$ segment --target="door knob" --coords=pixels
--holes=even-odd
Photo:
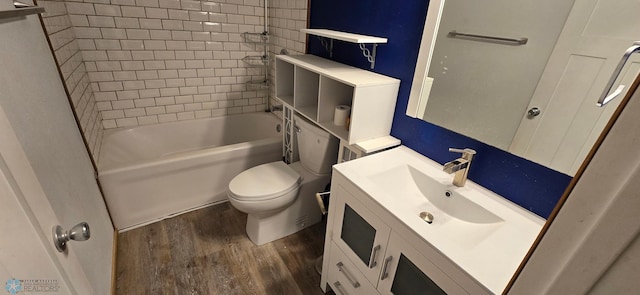
[[[66,244],[69,240],[82,241],[88,240],[90,237],[90,229],[88,223],[82,222],[72,227],[69,231],[64,231],[60,225],[56,225],[53,229],[53,238],[54,244],[59,252],[64,252],[66,249]]]

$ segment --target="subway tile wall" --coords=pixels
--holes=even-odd
[[[289,54],[304,54],[306,50],[306,42],[307,38],[306,34],[300,32],[300,29],[307,28],[308,4],[308,0],[272,0],[268,2],[268,25],[270,34],[269,51],[270,58],[272,65],[275,59],[275,55],[280,54],[283,49],[287,50]],[[275,100],[275,86],[274,88],[275,66],[270,66],[270,101],[272,105],[282,104]]]
[[[90,85],[90,80],[85,67],[79,47],[64,1],[42,0],[38,1],[39,6],[44,7],[46,12],[42,15],[45,31],[51,43],[56,61],[62,75],[65,86],[70,96],[73,107],[78,117],[81,129],[87,141],[91,155],[96,159],[100,149],[104,130],[102,127],[102,119],[96,103],[94,94]]]
[[[280,54],[281,49],[286,49],[291,54],[304,54],[306,47],[306,34],[300,32],[300,29],[307,28],[308,0],[272,0],[268,2],[269,25],[269,29],[271,36],[269,51],[273,54]]]
[[[88,74],[91,88],[95,94],[96,104],[101,116],[104,129],[201,118],[231,114],[263,111],[266,107],[268,93],[264,88],[247,85],[249,81],[264,80],[264,69],[244,63],[242,58],[249,55],[262,55],[263,45],[248,43],[242,37],[241,32],[263,32],[263,1],[255,0],[197,1],[193,0],[87,0],[83,2],[66,1],[67,9]]]
[[[246,112],[260,112],[266,107],[266,90],[249,86],[245,82],[263,79],[263,69],[249,66],[241,60],[248,55],[261,55],[263,47],[248,43],[240,37],[242,32],[263,32],[263,2],[258,0],[199,1],[185,0],[102,0],[72,1],[40,0],[39,4],[47,9],[43,17],[46,32],[52,44],[57,61],[92,154],[96,160],[100,150],[104,129],[225,115]],[[298,30],[307,27],[308,4],[306,0],[270,0],[268,11],[270,39],[268,49],[271,61],[285,48],[291,54],[303,54],[306,49],[306,36]],[[270,66],[270,86],[273,86],[275,68]],[[273,98],[272,103],[278,104]]]

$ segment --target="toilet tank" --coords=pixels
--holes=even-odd
[[[299,129],[297,136],[297,141],[300,161],[304,168],[315,174],[330,174],[332,165],[337,162],[339,141],[338,139],[309,121],[296,115],[294,118],[294,123]]]

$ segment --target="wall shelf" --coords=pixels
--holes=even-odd
[[[245,32],[241,34],[246,43],[253,44],[257,44],[263,47],[263,55],[254,55],[246,56],[242,59],[248,66],[253,67],[262,67],[264,74],[264,79],[260,80],[254,80],[246,82],[246,86],[247,90],[263,90],[269,88],[269,67],[268,46],[269,36],[265,26],[265,31],[261,33],[257,33]]]
[[[269,34],[267,32],[257,33],[255,33],[245,32],[241,34],[246,43],[255,43],[262,44],[268,42],[269,38]]]
[[[257,56],[246,56],[242,59],[247,65],[255,67],[262,67],[269,64],[268,63],[269,61],[267,56],[259,56],[255,55]]]
[[[378,44],[385,44],[389,40],[386,38],[364,35],[345,32],[323,29],[301,29],[301,32],[308,34],[317,36],[321,38],[322,44],[332,57],[333,44],[333,40],[338,40],[358,44],[364,56],[371,63],[371,69],[375,68],[376,52]],[[372,44],[372,51],[366,48],[365,44]],[[331,39],[328,43],[324,38]]]
[[[343,41],[353,43],[375,43],[382,44],[387,43],[388,38],[383,38],[379,37],[363,35],[350,33],[331,30],[325,29],[301,29],[301,33],[302,32],[309,34]]]
[[[261,89],[267,89],[268,87],[268,80],[253,80],[255,81],[250,81],[246,82],[247,88],[248,89],[258,90]]]
[[[383,137],[377,138],[366,141],[360,142],[355,144],[359,149],[366,153],[370,153],[375,152],[381,149],[391,148],[392,147],[397,146],[401,144],[400,140],[394,137],[390,136],[385,136]]]

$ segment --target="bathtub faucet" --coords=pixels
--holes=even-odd
[[[477,151],[467,148],[463,149],[449,148],[449,151],[452,152],[462,153],[462,157],[452,161],[444,164],[443,169],[446,172],[450,174],[455,173],[453,183],[453,185],[460,187],[464,186],[467,179],[468,171],[472,160]]]
[[[281,111],[283,111],[283,106],[281,105],[273,106],[273,104],[270,108],[270,112]]]

